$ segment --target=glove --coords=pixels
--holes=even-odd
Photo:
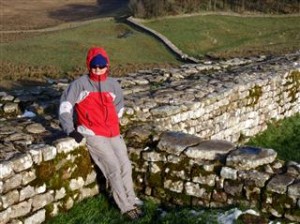
[[[75,130],[73,131],[69,134],[69,138],[70,137],[74,138],[77,143],[80,143],[84,137],[84,136]]]

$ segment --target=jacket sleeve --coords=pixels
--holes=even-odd
[[[124,99],[123,92],[120,85],[118,81],[115,81],[114,90],[115,88],[115,93],[116,97],[114,101],[115,107],[119,118],[121,118],[123,114],[124,110]]]
[[[74,114],[74,107],[77,101],[80,91],[77,82],[72,82],[69,86],[63,93],[61,97],[59,109],[59,120],[64,132],[69,135],[75,129],[74,124],[73,116]]]

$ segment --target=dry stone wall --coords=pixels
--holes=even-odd
[[[156,148],[140,149],[130,148],[130,152],[134,167],[134,178],[139,191],[146,195],[157,199],[161,202],[170,205],[202,206],[208,208],[216,208],[237,205],[256,208],[261,212],[260,214],[270,219],[271,217],[282,218],[292,221],[300,222],[300,164],[295,162],[290,162],[286,163],[277,159],[277,153],[271,149],[260,148],[245,146],[237,146],[227,141],[221,140],[205,140],[190,134],[179,132],[166,132],[161,135]]]
[[[288,117],[300,111],[300,88],[299,53],[277,58],[259,58],[237,59],[216,62],[204,61],[200,64],[183,66],[179,68],[141,71],[119,78],[124,91],[127,108],[121,123],[133,163],[136,186],[139,193],[154,197],[166,203],[179,204],[200,205],[208,207],[217,207],[234,204],[244,204],[250,206],[261,206],[264,213],[294,221],[299,221],[299,185],[300,179],[298,163],[279,161],[274,150],[238,146],[240,140],[246,139],[265,129],[268,121]],[[100,193],[95,170],[83,143],[79,145],[72,139],[64,136],[57,119],[59,97],[68,84],[69,80],[49,80],[49,85],[7,92],[0,92],[0,217],[1,223],[42,223],[49,217],[68,209],[82,199]]]

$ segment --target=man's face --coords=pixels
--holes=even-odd
[[[106,73],[107,69],[107,67],[104,67],[96,66],[91,68],[93,74],[100,75],[102,75]]]

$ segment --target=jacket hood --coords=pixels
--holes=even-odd
[[[89,73],[91,79],[95,81],[102,81],[106,79],[108,75],[110,62],[109,59],[109,58],[106,52],[103,48],[99,47],[93,47],[88,50],[88,51],[86,59],[86,65],[88,69]],[[96,75],[91,72],[90,63],[94,57],[98,56],[96,55],[101,55],[106,59],[107,63],[107,70],[105,74],[98,76],[100,75]]]

